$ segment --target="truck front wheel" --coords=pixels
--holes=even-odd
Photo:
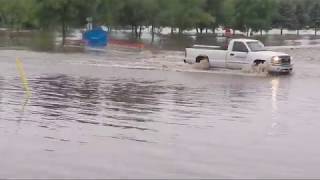
[[[267,61],[263,60],[255,60],[254,63],[255,66],[257,66],[261,64],[263,64]]]

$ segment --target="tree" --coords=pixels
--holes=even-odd
[[[210,26],[213,27],[214,30],[216,26],[214,24],[215,20],[216,19],[209,14],[204,12],[199,12],[197,15],[198,17],[196,21],[196,27],[200,29],[200,33],[202,34],[204,29],[206,29],[210,27]]]
[[[24,0],[0,0],[0,18],[2,26],[12,29],[19,29],[27,27],[56,30],[56,28],[61,28],[64,44],[66,35],[69,29],[81,27],[85,24],[87,17],[92,17],[94,24],[105,24],[110,28],[114,26],[126,27],[130,26],[136,37],[141,37],[143,27],[151,27],[152,40],[154,39],[155,29],[162,27],[172,27],[172,34],[177,27],[182,34],[184,30],[196,28],[199,33],[210,28],[214,31],[218,26],[222,26],[240,30],[249,33],[251,30],[256,32],[270,29],[272,27],[277,27],[281,29],[281,35],[284,28],[292,29],[296,29],[299,35],[299,30],[309,25],[316,28],[316,22],[319,16],[317,10],[320,4],[315,0],[213,0],[113,0]]]
[[[297,4],[296,6],[295,17],[295,26],[297,31],[297,35],[299,35],[299,30],[303,28],[306,24],[306,16],[305,16],[303,8],[301,4]]]
[[[39,18],[39,26],[46,29],[53,28],[57,26],[61,26],[62,38],[62,43],[64,46],[67,33],[70,26],[77,26],[84,25],[87,17],[91,16],[92,12],[96,6],[97,1],[93,0],[89,2],[85,0],[36,0],[37,10],[37,15]]]
[[[161,0],[144,0],[144,4],[146,9],[146,16],[148,17],[147,20],[147,25],[152,27],[151,28],[152,42],[154,42],[155,32],[155,27],[161,26],[160,25],[161,17],[161,13],[163,9],[162,8],[161,4]]]
[[[16,29],[18,30],[26,26],[33,26],[35,25],[34,16],[33,18],[34,12],[32,6],[34,5],[34,1],[32,0],[27,1],[15,0],[9,0],[11,1],[4,0],[0,0],[0,13],[1,21],[4,26],[9,28],[11,30]]]
[[[235,9],[236,27],[241,30],[247,32],[247,36],[249,35],[249,31],[252,30],[257,32],[258,30],[262,35],[262,31],[270,29],[272,22],[272,17],[274,13],[276,4],[274,0],[243,0],[241,1],[237,1],[235,5]]]
[[[273,22],[274,26],[280,28],[281,32],[281,35],[283,35],[283,29],[285,28],[292,29],[295,21],[295,11],[294,6],[291,2],[283,0],[278,4],[277,12],[275,14]]]
[[[311,22],[313,26],[315,29],[315,36],[317,36],[317,30],[320,24],[320,7],[319,3],[316,3],[312,8],[309,15],[311,20]]]
[[[180,12],[178,11],[180,6],[180,0],[160,0],[160,6],[162,10],[160,16],[159,21],[160,19],[160,25],[164,27],[171,27],[171,34],[173,34],[174,30],[177,26],[177,18],[176,18]]]
[[[98,4],[94,13],[93,18],[98,24],[106,24],[108,27],[110,31],[113,26],[121,25],[120,20],[120,15],[123,9],[125,1],[113,0],[100,0]]]
[[[125,26],[126,25],[130,25],[132,29],[133,33],[134,31],[137,38],[141,36],[141,32],[142,26],[146,24],[148,16],[147,18],[146,14],[145,1],[141,0],[123,0],[123,6],[121,10],[121,13],[119,13],[119,19],[118,19],[121,25]],[[138,30],[139,28],[139,32]]]
[[[221,24],[222,25],[226,27],[234,29],[233,33],[235,34],[236,25],[236,19],[235,14],[236,16],[235,7],[235,1],[238,1],[236,0],[224,0],[223,3],[220,8],[222,12],[221,16],[223,16],[222,20],[220,20]],[[217,20],[218,22],[220,21],[218,20]]]
[[[161,23],[163,26],[167,26],[172,28],[172,34],[174,28],[178,28],[179,29],[179,33],[181,33],[185,30],[195,28],[200,25],[202,29],[209,24],[213,22],[213,20],[212,16],[204,11],[203,8],[205,4],[205,0],[161,0],[162,3]]]
[[[181,33],[185,30],[193,28],[197,26],[198,25],[200,25],[201,31],[208,25],[213,23],[214,22],[213,17],[209,14],[203,11],[203,6],[205,5],[205,1],[203,0],[180,0],[180,8],[178,8],[178,13],[176,17],[176,23],[179,29],[180,34]]]
[[[200,31],[201,35],[202,33],[205,28],[207,33],[207,29],[210,28],[214,29],[216,20],[213,9],[217,9],[216,8],[218,4],[215,4],[217,0],[210,0],[206,0],[199,5],[200,7],[194,11],[195,13],[195,25],[198,33]],[[220,0],[218,0],[218,1],[222,1]]]
[[[249,25],[252,30],[256,32],[259,31],[260,31],[260,35],[262,36],[262,31],[271,29],[272,19],[275,12],[276,7],[275,9],[276,4],[274,0],[256,0],[253,7],[253,11],[255,12],[255,16],[252,19]]]
[[[235,26],[237,30],[238,29],[247,33],[247,36],[249,36],[250,27],[255,26],[255,24],[254,24],[257,17],[257,13],[255,9],[254,9],[256,1],[254,0],[242,0],[240,1],[236,1],[235,4],[235,18],[236,22]]]
[[[215,32],[215,30],[218,26],[226,24],[225,23],[225,16],[224,11],[225,13],[223,6],[224,6],[224,2],[227,2],[223,0],[206,0],[205,7],[203,8],[205,12],[206,12],[211,15],[210,23],[209,26],[211,26],[213,32]]]

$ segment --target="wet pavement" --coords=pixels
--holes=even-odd
[[[320,96],[318,92],[320,88],[320,61],[319,48],[306,48],[292,49],[283,47],[280,51],[285,51],[294,57],[295,69],[291,76],[268,76],[237,71],[221,70],[199,71],[182,64],[184,53],[179,51],[138,51],[110,49],[106,52],[65,54],[27,51],[23,50],[0,50],[0,57],[0,178],[7,178],[318,178],[320,174],[318,170],[320,163],[320,146],[318,142],[320,122]],[[15,64],[16,56],[22,60],[29,82],[32,95],[30,99],[26,98]]]

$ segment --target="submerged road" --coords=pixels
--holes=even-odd
[[[28,51],[2,50],[0,56],[0,178],[318,178],[320,174],[318,168],[320,164],[320,146],[318,142],[320,123],[320,61],[319,48],[284,50],[293,56],[295,61],[295,73],[290,76],[261,76],[238,72],[220,71],[221,72],[187,70],[182,63],[183,53],[166,51],[155,53],[111,50],[105,54],[74,54],[40,53]],[[24,65],[32,93],[31,97],[26,103],[24,92],[15,63],[16,57],[20,57]]]

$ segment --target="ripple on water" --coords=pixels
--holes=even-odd
[[[79,166],[87,167],[86,163],[95,162],[87,166],[104,167],[105,162],[131,162],[141,168],[151,167],[150,164],[156,164],[157,171],[166,174],[175,171],[177,167],[189,172],[197,172],[218,167],[221,172],[228,175],[240,168],[244,172],[251,172],[253,167],[268,173],[271,167],[281,164],[291,173],[297,166],[301,169],[312,169],[310,164],[318,164],[314,157],[318,157],[320,152],[315,143],[303,143],[317,141],[319,124],[318,117],[320,95],[316,92],[319,88],[319,63],[317,50],[295,50],[291,52],[296,58],[296,73],[289,77],[262,77],[241,72],[218,70],[205,71],[185,70],[181,63],[183,52],[165,52],[158,54],[114,51],[107,55],[77,54],[54,54],[13,51],[0,56],[2,71],[0,71],[0,132],[5,138],[0,138],[0,143],[12,138],[15,143],[7,143],[8,150],[4,150],[10,156],[19,154],[20,149],[34,153],[38,150],[50,152],[58,159],[61,154],[59,165],[66,163],[72,169],[78,172]],[[20,56],[24,61],[32,92],[32,97],[23,111],[24,94],[14,65],[15,56]],[[310,163],[302,159],[296,164],[287,162],[301,152],[306,152],[304,148],[308,148],[313,156]],[[91,157],[90,161],[84,162],[72,159],[71,154],[75,157]],[[48,155],[36,154],[41,158],[47,159]],[[12,158],[16,168],[22,167]],[[243,162],[248,162],[249,166],[243,166]],[[131,69],[132,65],[141,69]],[[257,167],[255,162],[261,162]],[[132,154],[128,155],[128,148]],[[130,158],[123,160],[123,156]],[[230,171],[225,169],[230,166]],[[17,151],[13,145],[17,145]]]

